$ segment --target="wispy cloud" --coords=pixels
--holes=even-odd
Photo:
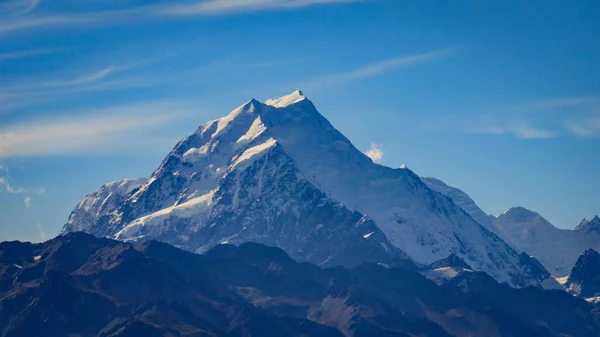
[[[8,60],[11,59],[15,59],[34,56],[54,53],[62,51],[61,49],[38,49],[36,50],[23,51],[15,52],[10,52],[0,53],[0,61]]]
[[[383,147],[381,144],[377,144],[371,141],[369,149],[365,152],[365,155],[372,159],[373,162],[378,163],[382,160],[384,155],[383,151]]]
[[[37,0],[26,1],[9,1],[9,3],[22,4],[28,3],[35,4],[28,6],[11,6],[4,11],[11,11],[13,18],[9,18],[0,22],[0,33],[5,33],[22,30],[47,27],[59,27],[104,25],[131,22],[131,20],[147,20],[160,17],[173,17],[212,15],[276,9],[292,9],[318,5],[371,1],[376,0],[211,0],[189,1],[169,1],[157,4],[121,9],[108,9],[103,11],[62,14],[37,14],[23,15],[33,11],[37,5]],[[16,7],[23,8],[19,12]]]
[[[79,70],[80,73],[84,73],[84,75],[76,75],[71,78],[55,80],[34,79],[6,84],[4,92],[9,94],[27,90],[55,88],[74,86],[80,89],[82,85],[95,83],[107,79],[111,76],[146,66],[167,58],[167,56],[153,58],[126,64],[117,65],[111,64],[95,69]]]
[[[490,109],[486,114],[468,114],[447,118],[439,123],[438,127],[432,128],[437,130],[454,129],[461,132],[500,135],[511,135],[520,139],[545,139],[549,138],[573,136],[590,138],[600,136],[600,98],[593,96],[583,96],[579,97],[562,97],[539,100],[503,108]]]
[[[0,192],[4,192],[12,194],[44,194],[46,190],[42,187],[37,188],[33,189],[28,189],[20,187],[15,186],[11,184],[7,177],[3,176],[0,176]]]
[[[0,3],[0,17],[7,17],[21,15],[26,14],[34,10],[39,4],[39,0],[8,0]]]
[[[524,104],[520,107],[525,110],[540,111],[553,110],[569,108],[576,107],[588,106],[594,104],[600,104],[600,99],[597,97],[590,96],[588,97],[564,97],[554,98],[536,101],[531,103]]]
[[[289,9],[298,8],[316,5],[370,1],[368,0],[208,0],[206,1],[199,1],[183,4],[171,4],[167,6],[156,7],[156,13],[162,15],[185,16],[213,14],[219,14],[237,12],[254,11],[274,9]]]
[[[33,120],[0,128],[0,157],[6,157],[56,155],[79,153],[93,153],[100,150],[105,151],[122,151],[132,146],[139,146],[140,137],[148,136],[149,131],[164,127],[170,123],[190,115],[193,110],[182,104],[167,102],[148,102],[141,104],[125,105],[97,111],[89,111],[75,115],[68,113],[58,118]]]
[[[577,135],[583,137],[593,137],[600,136],[600,110],[596,112],[588,114],[588,115],[578,119],[571,119],[566,121],[566,126],[568,130]]]
[[[453,55],[457,50],[457,48],[449,48],[426,53],[401,56],[367,65],[357,69],[342,73],[335,74],[312,80],[306,87],[313,88],[345,84],[356,81],[377,76],[383,74],[399,69],[413,66],[424,63],[430,62]]]
[[[472,128],[469,130],[470,132],[479,133],[499,135],[510,134],[518,138],[523,139],[539,139],[552,138],[558,135],[552,131],[534,127],[526,124],[519,124],[521,125],[497,126],[485,126]]]
[[[24,199],[24,203],[27,208],[33,207],[32,206],[32,200],[31,196],[26,196]]]
[[[101,67],[87,66],[88,69],[81,69],[69,70],[69,74],[45,74],[29,79],[19,79],[15,81],[6,81],[0,90],[0,111],[9,112],[20,107],[44,104],[64,98],[65,94],[89,92],[110,91],[133,88],[143,88],[168,82],[177,76],[171,74],[156,76],[149,75],[145,68],[150,65],[166,60],[175,54],[166,54],[157,57],[139,60],[123,64],[110,64],[110,62],[103,62],[108,64]]]

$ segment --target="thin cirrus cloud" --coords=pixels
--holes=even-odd
[[[5,91],[10,92],[21,91],[34,89],[53,88],[76,86],[81,88],[81,85],[91,84],[108,78],[109,76],[116,75],[120,73],[149,65],[167,57],[157,57],[152,59],[144,60],[133,63],[118,65],[110,65],[102,67],[98,69],[87,71],[85,75],[75,76],[69,79],[51,80],[31,80],[23,81],[20,83],[8,83],[7,85],[8,89]]]
[[[108,91],[120,89],[148,87],[168,81],[171,76],[164,75],[159,77],[143,75],[131,71],[165,60],[175,54],[167,54],[161,56],[145,59],[123,64],[113,64],[99,68],[81,69],[77,71],[84,74],[55,74],[45,75],[41,78],[21,79],[17,81],[5,82],[0,92],[0,113],[12,111],[17,108],[27,106],[33,106],[59,100],[64,94],[99,91]]]
[[[571,136],[591,138],[600,136],[600,98],[592,97],[562,97],[546,99],[513,106],[509,108],[500,110],[494,114],[489,114],[477,116],[469,116],[468,122],[463,118],[459,118],[454,121],[446,124],[467,126],[462,128],[465,132],[498,135],[511,135],[520,139],[542,139]]]
[[[415,66],[421,64],[435,61],[453,55],[459,48],[448,48],[430,52],[401,56],[366,65],[357,69],[346,72],[330,75],[312,80],[306,84],[302,87],[313,89],[344,84],[381,75],[394,70]]]
[[[82,76],[66,79],[42,80],[38,79],[24,80],[17,82],[12,82],[5,83],[4,87],[0,90],[0,114],[12,111],[13,109],[25,106],[34,106],[40,104],[44,104],[59,99],[63,93],[82,91],[94,89],[94,84],[102,84],[102,80],[106,79],[110,74],[115,72],[115,67],[109,66]]]
[[[35,56],[48,54],[55,53],[63,51],[62,49],[36,49],[38,50],[33,50],[13,52],[0,53],[0,61],[3,61],[12,59],[16,59]]]
[[[171,4],[167,6],[160,6],[155,8],[156,14],[165,15],[184,16],[227,13],[249,11],[255,11],[273,9],[288,9],[306,7],[316,5],[370,1],[368,0],[214,0],[210,1],[198,1],[190,3],[180,4]]]
[[[567,129],[572,132],[572,133],[581,137],[592,138],[600,135],[600,111],[587,115],[580,119],[572,119],[567,121],[566,124]]]
[[[63,14],[36,14],[34,10],[37,5],[37,1],[26,1],[10,1],[17,3],[36,3],[28,7],[20,6],[28,10],[15,11],[12,5],[5,8],[0,7],[0,17],[5,16],[4,20],[0,22],[0,33],[6,33],[44,27],[58,27],[83,26],[124,23],[133,20],[146,20],[159,17],[173,17],[196,16],[267,10],[272,9],[291,9],[319,5],[372,1],[376,0],[215,0],[193,1],[170,1],[157,4],[134,7],[123,9],[110,9],[93,12],[83,12]]]
[[[43,119],[33,120],[0,128],[0,158],[7,157],[46,156],[72,154],[86,154],[127,151],[141,146],[153,136],[153,132],[174,122],[191,116],[192,110],[183,104],[164,102],[150,102],[120,106],[107,109],[82,113],[75,116],[70,114],[52,119]]]
[[[14,186],[11,184],[7,177],[3,176],[0,176],[0,192],[5,192],[11,194],[43,194],[45,193],[45,189],[43,187],[39,187],[34,189],[28,189],[20,187]]]
[[[34,10],[38,5],[40,0],[8,0],[0,4],[0,16],[8,17],[13,16],[26,14]]]

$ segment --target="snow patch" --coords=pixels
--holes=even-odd
[[[242,146],[247,144],[254,140],[255,139],[267,129],[258,116],[253,122],[247,132],[236,141],[237,146]]]
[[[171,217],[178,218],[187,218],[201,214],[208,210],[212,205],[212,200],[215,190],[212,190],[204,195],[191,199],[184,203],[163,209],[135,220],[126,226],[114,236],[119,240],[130,239],[139,235],[143,231],[150,231],[152,230],[160,232],[167,230],[164,221]]]
[[[555,279],[561,286],[565,286],[568,281],[569,275],[562,277],[555,277]]]
[[[439,268],[427,271],[422,273],[425,277],[431,280],[447,280],[451,279],[455,277],[460,273],[451,267],[441,267],[443,268]]]
[[[260,158],[260,154],[262,154],[267,150],[276,145],[276,140],[273,138],[269,138],[268,140],[261,144],[254,146],[250,148],[245,151],[234,160],[231,166],[233,168],[238,167],[242,169],[247,167],[251,165],[252,163]]]
[[[599,303],[600,301],[600,296],[595,296],[597,297],[592,297],[584,299],[588,302],[593,303]]]
[[[212,138],[218,135],[228,127],[239,115],[247,113],[255,113],[255,100],[251,100],[243,105],[237,108],[230,113],[224,117],[220,118],[216,120],[217,124],[216,131],[212,134]]]
[[[299,102],[305,99],[305,97],[300,89],[291,94],[281,97],[277,99],[270,99],[265,102],[266,105],[272,106],[278,108],[283,108]]]
[[[191,148],[184,153],[183,156],[183,161],[186,162],[194,162],[199,160],[207,155],[209,150],[209,145],[208,143],[199,148]]]

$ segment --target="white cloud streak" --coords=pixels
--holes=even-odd
[[[32,198],[30,196],[26,196],[24,199],[24,203],[27,208],[33,207],[32,206]]]
[[[68,114],[63,117],[51,119],[47,118],[29,121],[0,128],[0,157],[12,157],[94,153],[101,150],[106,151],[119,151],[139,143],[123,141],[148,136],[149,130],[154,130],[189,115],[190,109],[180,104],[165,102],[148,102],[143,104],[121,106],[112,108],[75,115]]]
[[[159,17],[173,17],[196,16],[223,14],[242,12],[258,11],[274,9],[291,9],[319,5],[371,1],[376,0],[204,0],[202,1],[169,1],[159,4],[115,10],[109,10],[94,12],[86,12],[67,14],[23,15],[33,11],[35,5],[26,11],[15,12],[15,18],[6,19],[0,22],[0,33],[6,33],[23,30],[46,27],[60,27],[83,26],[115,24],[129,22],[133,20],[147,20]]]
[[[44,194],[46,190],[42,187],[37,188],[32,190],[20,187],[13,186],[6,177],[0,177],[0,192],[4,192],[12,194]]]
[[[576,135],[582,137],[590,138],[600,136],[600,110],[595,113],[590,114],[579,119],[571,119],[566,122],[566,128]]]
[[[370,158],[373,162],[378,163],[382,160],[384,155],[383,151],[383,147],[381,144],[377,144],[371,141],[369,149],[364,153],[364,154]]]
[[[6,17],[22,15],[26,14],[33,11],[39,4],[39,0],[8,0],[0,4],[0,17]]]
[[[576,107],[582,107],[588,106],[594,104],[599,104],[600,100],[596,97],[561,97],[559,98],[554,98],[535,102],[523,105],[522,108],[525,109],[529,109],[534,111],[538,111],[555,110]]]
[[[343,3],[366,1],[369,0],[209,0],[207,1],[199,1],[178,5],[170,5],[162,7],[156,7],[156,12],[162,15],[185,16],[232,13],[237,12],[254,11],[274,9],[289,9],[298,8],[316,5]]]
[[[399,69],[413,66],[424,63],[430,62],[450,56],[456,52],[457,48],[449,48],[431,52],[397,57],[379,62],[367,65],[352,71],[327,76],[311,81],[311,83],[303,87],[315,88],[338,85],[341,85],[360,80],[377,76]]]
[[[0,61],[29,57],[54,53],[60,52],[62,50],[58,49],[38,49],[36,50],[22,51],[18,52],[14,52],[0,53]]]
[[[462,132],[498,135],[510,135],[522,139],[542,139],[572,136],[590,138],[600,136],[600,98],[592,96],[582,97],[562,97],[536,101],[506,108],[493,113],[471,116],[467,119],[457,116],[452,119],[443,122],[444,126],[437,129],[444,129],[450,125]]]
[[[526,124],[520,123],[522,124],[511,124],[507,125],[491,124],[485,125],[485,124],[473,126],[465,130],[470,133],[488,134],[495,135],[512,135],[521,139],[543,139],[556,137],[558,134],[552,131],[539,128]]]

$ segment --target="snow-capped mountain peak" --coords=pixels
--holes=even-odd
[[[522,233],[526,231],[539,230],[550,230],[557,229],[538,213],[523,207],[511,207],[496,217],[496,223],[502,232],[518,232]]]
[[[279,108],[283,108],[288,106],[299,102],[305,99],[307,99],[306,98],[301,90],[297,90],[292,93],[288,95],[275,99],[270,99],[265,102],[265,104],[271,106]]]
[[[429,188],[410,169],[395,169],[375,164],[323,117],[300,90],[288,95],[262,103],[252,99],[221,118],[208,122],[176,145],[147,182],[124,197],[118,206],[107,213],[89,215],[96,220],[86,231],[123,240],[158,239],[192,251],[201,252],[219,243],[238,243],[252,241],[281,247],[294,257],[323,265],[339,263],[350,264],[409,256],[417,262],[425,264],[456,254],[476,270],[485,271],[498,280],[517,286],[538,285],[543,281],[531,276],[517,253],[498,237],[482,227],[449,199]]]

